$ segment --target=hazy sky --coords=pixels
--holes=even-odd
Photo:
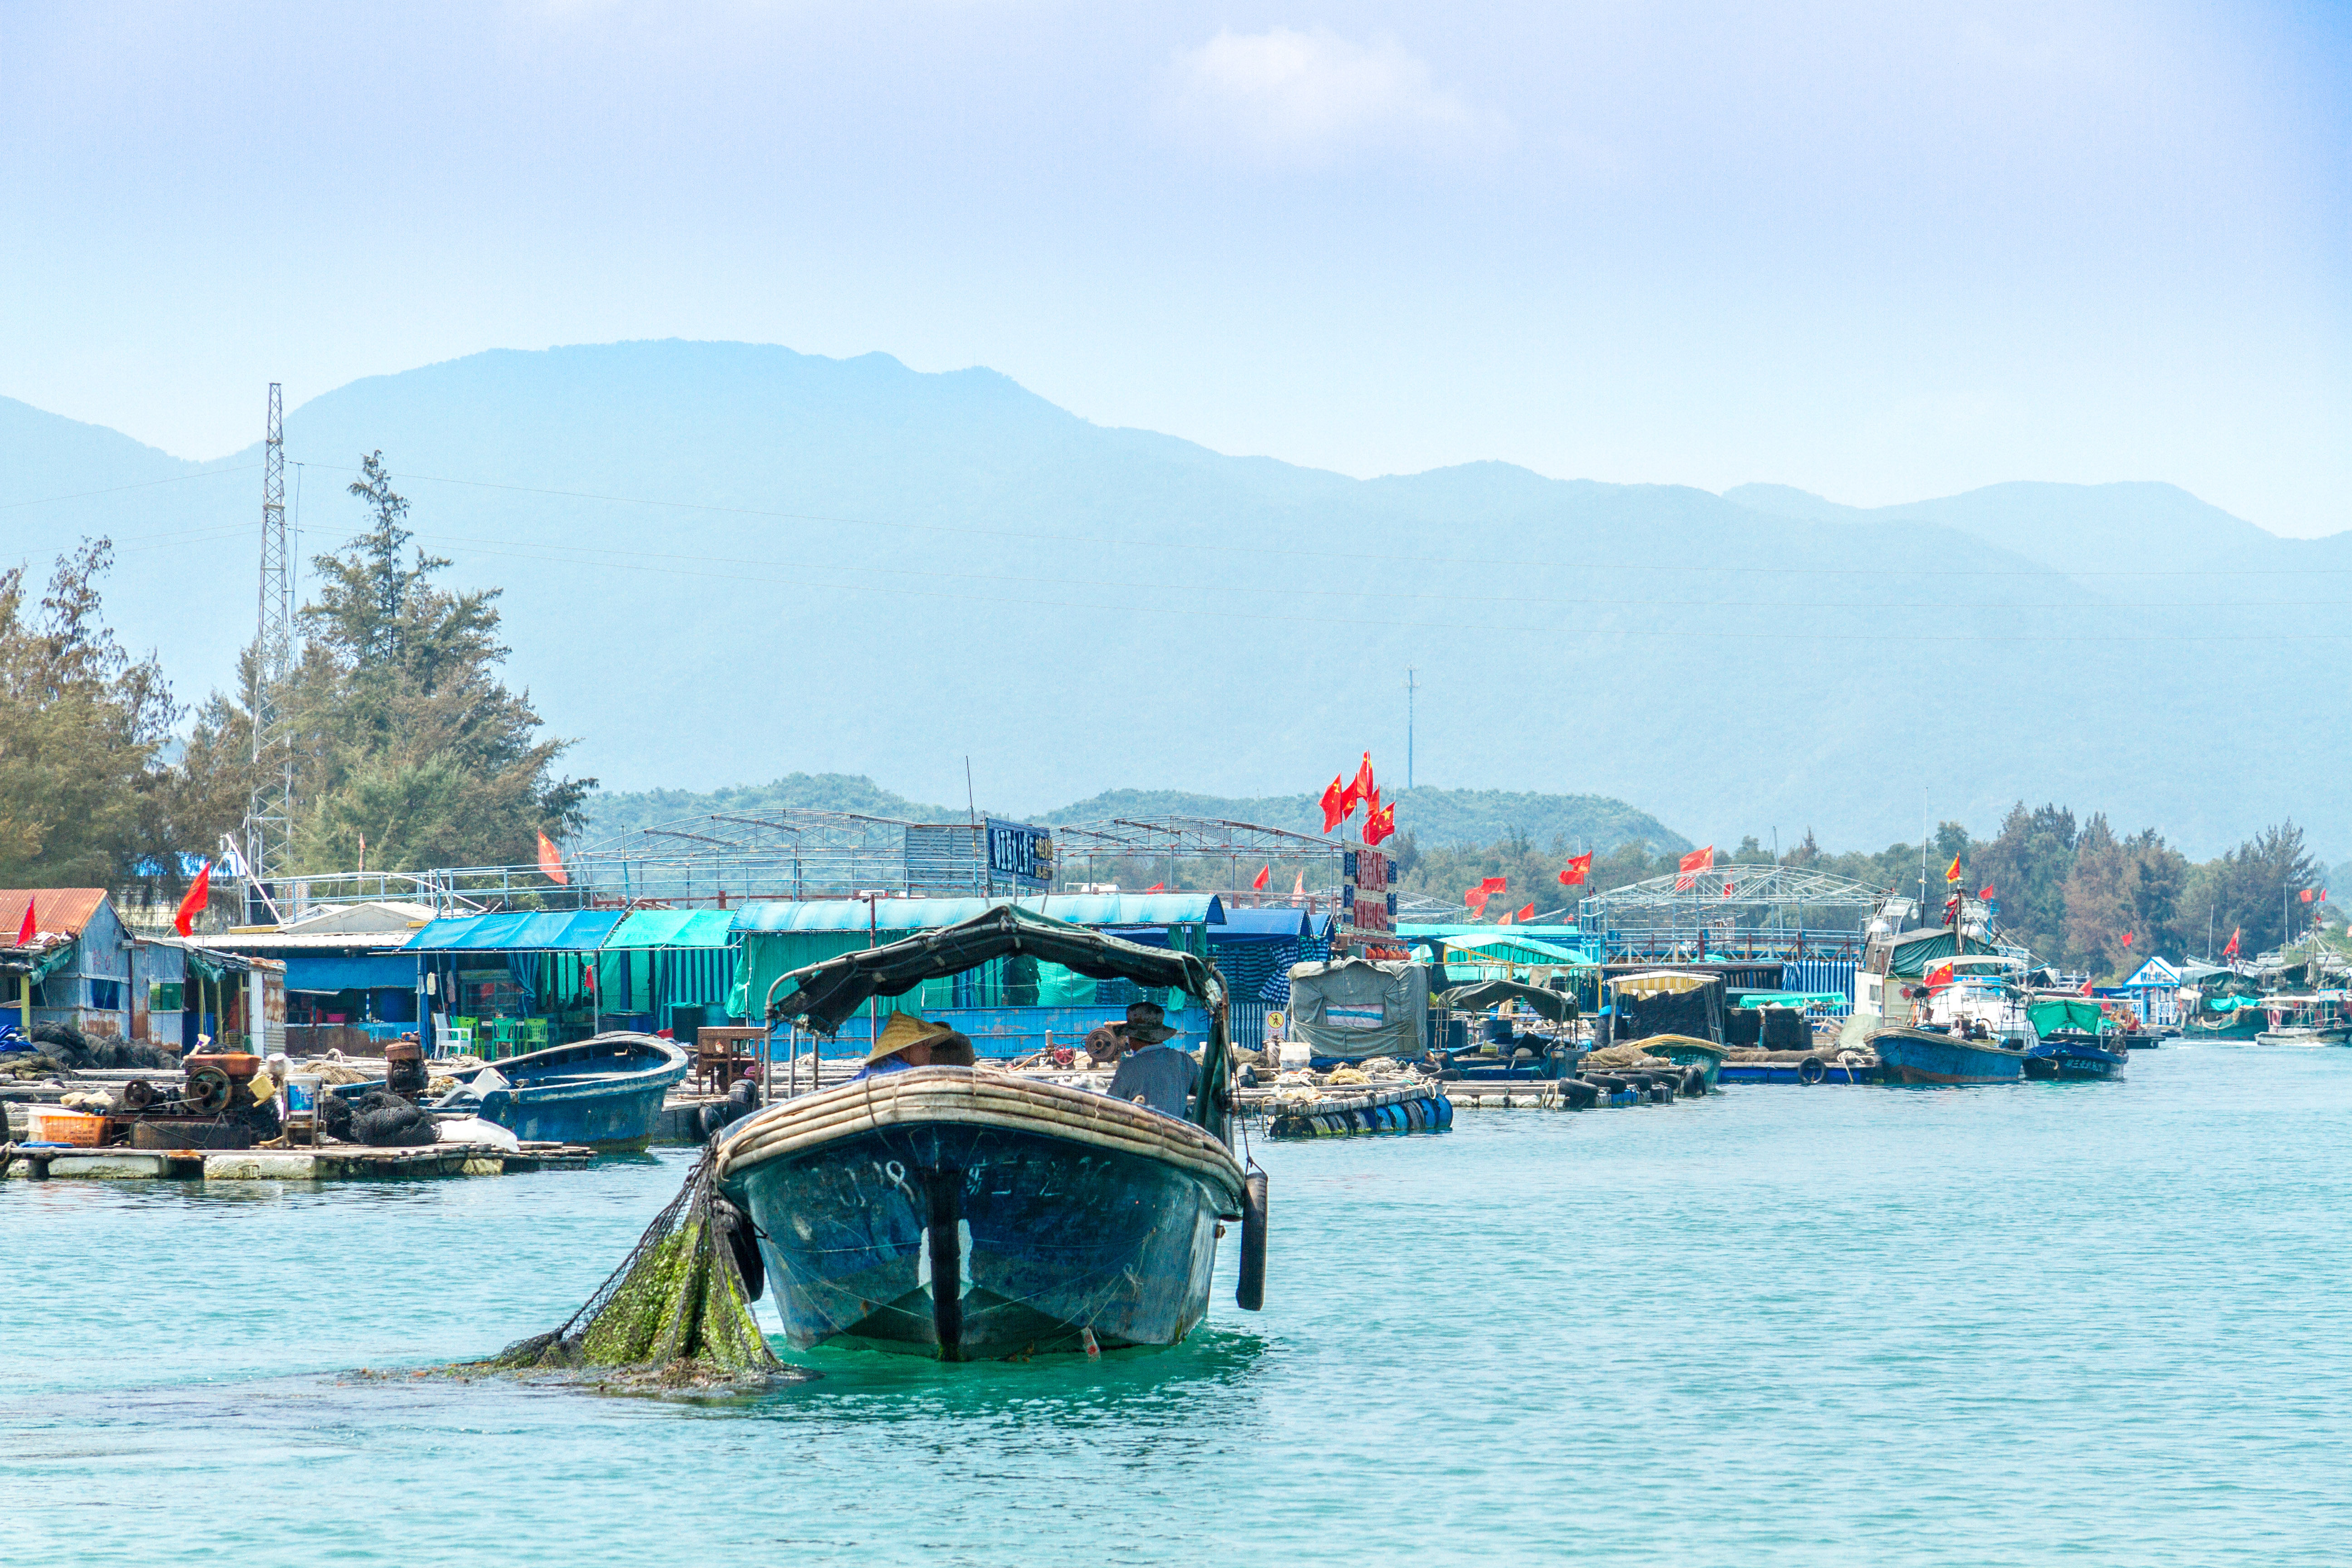
[[[990,364],[1082,416],[1363,475],[1501,457],[1555,476],[1726,485],[1763,479],[1871,505],[2011,479],[2168,479],[2281,533],[2352,526],[2352,5],[2169,3],[1334,5],[529,3],[381,6],[0,3],[0,392],[199,458],[256,439],[267,380],[299,402],[352,379],[495,347],[675,336],[772,342],[825,354],[886,350],[922,370]]]

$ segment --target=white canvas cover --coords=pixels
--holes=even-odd
[[[1426,966],[1416,963],[1343,960],[1298,963],[1291,968],[1291,1035],[1308,1043],[1316,1056],[1359,1059],[1378,1056],[1418,1057],[1425,1050],[1428,994]]]

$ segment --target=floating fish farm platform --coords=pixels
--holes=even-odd
[[[487,1144],[437,1143],[413,1147],[380,1148],[354,1145],[237,1150],[166,1150],[27,1144],[0,1145],[5,1177],[16,1179],[264,1181],[383,1181],[497,1175],[587,1167],[594,1152],[584,1146],[526,1143],[519,1152]]]
[[[1260,1110],[1266,1118],[1269,1137],[1301,1138],[1388,1132],[1399,1133],[1442,1131],[1452,1123],[1454,1107],[1439,1084],[1423,1078],[1399,1083],[1328,1088],[1310,1098],[1293,1091],[1287,1096],[1270,1090],[1244,1108]]]

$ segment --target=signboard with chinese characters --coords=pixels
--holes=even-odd
[[[1009,886],[1025,892],[1050,891],[1054,875],[1054,847],[1049,830],[1030,825],[991,818],[986,821],[987,855],[991,879],[1002,889]]]
[[[1394,879],[1392,867],[1384,853],[1368,847],[1350,849],[1343,854],[1341,925],[1359,940],[1386,940],[1393,937],[1395,894],[1391,890]]]

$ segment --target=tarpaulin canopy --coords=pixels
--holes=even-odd
[[[1474,1011],[1511,1000],[1524,1001],[1541,1016],[1555,1022],[1569,1022],[1579,1016],[1576,999],[1562,993],[1514,981],[1496,979],[1458,986],[1438,994],[1432,1000],[1437,1006],[1454,1011]]]
[[[1983,954],[1994,952],[1990,943],[1947,930],[1906,933],[1895,939],[1890,956],[1888,973],[1896,978],[1917,979],[1941,960],[1959,954]]]
[[[1450,952],[1465,954],[1466,962],[1509,963],[1530,966],[1581,966],[1591,962],[1578,952],[1520,935],[1488,933],[1481,936],[1438,938],[1438,943]]]
[[[511,912],[432,921],[404,945],[403,951],[591,952],[601,947],[624,918],[618,910],[584,910],[551,912]]]
[[[24,983],[37,984],[47,976],[70,966],[78,952],[78,941],[66,941],[45,948],[30,947],[9,950],[0,960],[0,972],[13,980],[21,979]]]
[[[1426,967],[1418,963],[1349,959],[1298,963],[1290,970],[1292,1027],[1318,1056],[1358,1059],[1377,1056],[1416,1057],[1424,1049],[1428,997]]]
[[[776,999],[764,1009],[769,1019],[801,1018],[819,1033],[831,1034],[872,996],[899,996],[929,979],[971,970],[992,960],[1016,954],[1032,955],[1096,979],[1125,978],[1142,985],[1182,990],[1218,1009],[1225,1001],[1225,986],[1214,965],[1192,953],[1142,947],[1091,930],[1035,915],[1024,909],[1001,906],[955,926],[839,955],[781,978]]]
[[[901,996],[929,980],[974,970],[1002,958],[1033,957],[1099,980],[1126,979],[1142,986],[1180,990],[1205,1003],[1212,1017],[1194,1120],[1222,1138],[1230,1109],[1225,982],[1213,964],[1192,952],[1140,947],[1097,931],[1042,917],[1021,908],[999,906],[957,925],[910,936],[887,945],[851,952],[794,973],[774,983],[778,995],[763,1009],[770,1023],[798,1017],[818,1033],[831,1035],[870,998]]]
[[[735,918],[733,912],[719,910],[642,910],[629,912],[602,942],[604,950],[661,948],[724,948],[731,942]]]
[[[1058,921],[1083,926],[1199,924],[1223,926],[1228,916],[1215,894],[1170,894],[1043,895],[1019,899],[933,898],[837,899],[801,900],[762,900],[745,904],[731,916],[735,931],[902,931],[940,929],[970,921],[994,909],[1013,907]]]
[[[1671,971],[1654,971],[1611,978],[1608,984],[1614,1002],[1611,1038],[1621,1041],[1672,1034],[1718,1043],[1724,1041],[1724,982],[1718,974]]]
[[[1849,999],[1844,994],[1836,992],[1818,993],[1783,991],[1747,991],[1737,994],[1731,1001],[1734,1007],[1753,1009],[1773,1007],[1800,1009],[1816,1006],[1843,1006]]]
[[[2054,1032],[2077,1031],[2095,1034],[2113,1029],[2114,1026],[2095,1002],[2086,998],[2046,997],[2030,1002],[2027,1010],[2028,1021],[2038,1037],[2045,1037]]]
[[[344,955],[311,955],[294,952],[287,956],[287,988],[297,993],[331,994],[348,990],[411,989],[417,984],[417,959],[403,954]]]

